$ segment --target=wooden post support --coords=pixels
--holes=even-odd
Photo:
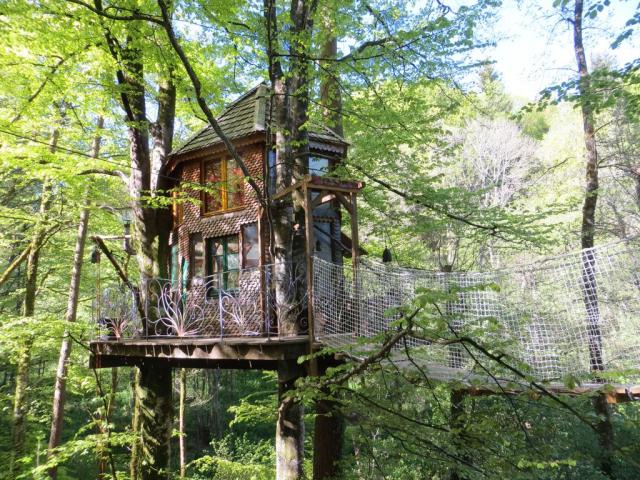
[[[354,273],[357,266],[359,251],[358,227],[357,208],[357,194],[351,192],[350,197],[352,211],[350,212],[350,216],[352,243],[352,262],[354,269]]]
[[[315,342],[314,320],[313,309],[313,258],[315,251],[313,216],[313,211],[311,199],[311,192],[306,183],[303,186],[305,218],[306,262],[307,304],[309,347],[310,353],[313,353],[313,346]],[[316,373],[312,365],[312,375]]]

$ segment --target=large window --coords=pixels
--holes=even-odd
[[[205,189],[203,197],[203,213],[209,214],[244,206],[244,177],[241,169],[233,159],[224,159],[209,160],[204,162],[203,169],[203,182]]]
[[[211,286],[215,289],[232,290],[238,288],[239,270],[239,243],[237,234],[228,236],[207,239],[207,275],[211,277]]]

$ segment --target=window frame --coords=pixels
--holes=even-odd
[[[189,260],[188,265],[188,287],[190,287],[196,283],[203,281],[206,276],[206,263],[207,259],[206,252],[206,241],[201,232],[194,232],[189,235],[188,243],[188,256]],[[202,267],[200,267],[196,261],[196,243],[202,243]],[[201,272],[196,271],[201,269]]]
[[[206,297],[210,297],[216,294],[221,290],[228,294],[232,294],[238,291],[240,287],[239,285],[242,268],[242,260],[241,256],[242,248],[240,233],[238,233],[214,237],[208,237],[204,239],[205,245],[205,277],[212,280],[215,274],[213,272],[213,264],[214,258],[218,255],[212,255],[212,249],[211,245],[217,240],[221,241],[223,246],[222,263],[222,286],[208,288]],[[238,251],[236,254],[238,257],[238,268],[230,270],[228,266],[228,239],[235,237],[238,247]],[[229,288],[229,273],[234,272],[237,274],[237,284],[234,288]]]
[[[246,206],[246,192],[244,192],[245,184],[244,178],[242,181],[243,197],[243,201],[241,205],[228,207],[229,201],[229,185],[228,164],[232,159],[226,156],[219,156],[211,158],[205,158],[201,160],[200,167],[200,184],[204,187],[206,183],[205,174],[207,164],[215,162],[220,162],[220,175],[222,179],[220,191],[220,202],[221,208],[213,211],[207,211],[207,192],[202,189],[200,193],[201,207],[201,216],[205,217],[212,216],[235,211],[243,210]]]
[[[240,270],[250,270],[258,268],[262,265],[262,259],[260,231],[259,225],[257,221],[246,223],[240,225],[239,236],[239,243],[241,256],[240,257]],[[258,257],[257,258],[257,264],[249,267],[247,264],[248,259],[246,254],[250,251],[250,247],[245,253],[245,247],[248,235],[245,233],[248,228],[255,228],[255,246],[257,250]]]
[[[317,152],[310,152],[307,157],[306,164],[306,169],[308,174],[323,177],[329,175],[334,169],[334,159],[328,155]],[[322,172],[314,169],[312,172],[311,165],[311,159],[313,158],[327,161],[327,166],[326,171]]]
[[[179,198],[179,191],[174,189],[171,193],[172,201],[172,211],[173,225],[173,229],[179,228],[184,222],[184,207],[183,200]]]

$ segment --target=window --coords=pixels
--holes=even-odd
[[[259,266],[260,256],[258,233],[257,225],[256,222],[242,226],[242,268],[254,268]]]
[[[237,235],[231,235],[229,236],[207,239],[207,275],[212,277],[211,284],[214,290],[232,290],[238,288],[239,270],[239,244]]]
[[[184,208],[183,201],[180,194],[179,190],[173,190],[171,195],[173,199],[172,209],[173,221],[173,227],[175,228],[182,224],[184,216]]]
[[[202,279],[204,275],[204,259],[205,261],[204,252],[204,247],[203,238],[201,233],[195,233],[190,235],[189,240],[190,276],[192,284],[195,279]]]
[[[179,267],[180,269],[179,260],[179,246],[176,242],[175,244],[171,245],[170,273],[172,286],[178,285],[180,272]]]
[[[218,212],[230,209],[241,207],[244,205],[244,177],[241,169],[233,159],[222,159],[204,161],[203,170],[203,183],[206,188],[203,200],[203,211],[205,214]]]
[[[276,183],[277,178],[276,177],[276,152],[273,150],[268,150],[268,175],[267,173],[268,180],[268,190],[271,195],[275,194],[277,186]]]
[[[309,156],[308,161],[308,166],[309,174],[313,175],[322,176],[326,175],[329,171],[330,165],[329,160],[326,158]]]

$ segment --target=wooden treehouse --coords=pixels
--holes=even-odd
[[[301,200],[305,215],[291,229],[292,243],[300,245],[302,254],[286,265],[275,265],[269,247],[270,232],[268,215],[220,138],[207,126],[170,155],[169,173],[177,181],[171,234],[171,278],[154,280],[152,285],[139,286],[152,293],[145,302],[128,290],[104,289],[99,294],[94,311],[100,334],[91,343],[91,366],[97,368],[139,364],[151,361],[160,362],[167,367],[277,369],[279,361],[294,361],[319,345],[314,337],[312,293],[312,257],[340,265],[347,256],[355,262],[359,254],[356,195],[363,186],[361,182],[339,180],[326,176],[347,153],[347,143],[328,128],[318,128],[309,130],[310,154],[298,181],[288,188],[276,191],[275,156],[267,130],[269,122],[269,93],[266,85],[259,85],[230,104],[218,118],[221,128],[232,141],[253,178],[274,205],[295,194]],[[341,233],[344,215],[349,217],[351,236]],[[283,328],[283,319],[287,319],[287,329]]]
[[[248,181],[211,128],[205,128],[170,155],[169,171],[177,186],[170,237],[170,279],[156,279],[142,286],[100,290],[94,311],[98,334],[90,344],[92,368],[139,366],[139,387],[155,392],[144,397],[161,406],[171,404],[171,368],[277,369],[280,400],[276,446],[301,445],[302,416],[284,394],[302,376],[316,374],[346,358],[364,359],[373,351],[357,339],[396,335],[399,307],[409,304],[425,289],[449,294],[455,289],[457,296],[438,305],[454,335],[469,333],[476,343],[496,343],[496,330],[485,326],[498,324],[507,355],[529,366],[527,375],[518,375],[494,358],[495,375],[477,362],[477,357],[455,345],[420,336],[420,331],[406,335],[401,343],[388,349],[384,361],[396,368],[418,369],[435,381],[451,382],[460,394],[476,395],[532,393],[550,395],[588,393],[610,403],[640,399],[640,387],[635,384],[605,385],[600,376],[604,370],[640,371],[637,340],[640,336],[640,292],[637,288],[638,245],[624,244],[565,255],[510,271],[451,273],[406,269],[359,259],[356,197],[364,184],[326,176],[346,155],[347,143],[327,128],[309,130],[309,156],[305,165],[297,165],[297,180],[285,188],[277,189],[273,136],[269,130],[269,94],[266,85],[259,85],[228,106],[218,119],[261,191],[266,192],[269,210],[262,207]],[[314,468],[318,478],[331,477],[339,451],[333,440],[339,429],[338,414],[316,416]],[[272,247],[274,212],[283,211],[294,221],[287,227],[292,247],[290,260],[276,262]],[[142,430],[164,440],[153,447],[159,464],[166,463],[170,415],[166,412]],[[300,364],[297,360],[326,346],[340,353]],[[580,373],[585,380],[577,388],[566,388],[561,378]],[[597,300],[597,309],[585,307],[585,292]],[[286,454],[278,456],[277,468],[286,468]],[[344,219],[349,220],[350,236],[342,233]],[[317,411],[328,413],[336,406],[325,405]],[[501,289],[485,287],[496,283]]]
[[[278,416],[293,425],[303,422],[282,394],[301,376],[316,374],[345,358],[364,359],[373,351],[356,340],[384,334],[391,338],[397,330],[398,307],[409,304],[425,289],[449,293],[456,287],[458,298],[439,305],[455,334],[467,332],[478,342],[496,343],[496,332],[484,326],[498,324],[507,355],[531,367],[527,374],[519,377],[503,365],[492,363],[498,374],[489,377],[474,355],[445,343],[409,335],[384,358],[398,368],[419,369],[435,381],[450,382],[469,395],[535,393],[548,395],[589,393],[612,403],[640,399],[640,387],[635,384],[604,385],[599,376],[605,370],[640,371],[636,339],[640,338],[640,292],[637,288],[638,245],[625,244],[583,251],[508,271],[448,273],[406,269],[359,259],[356,196],[363,186],[362,182],[338,180],[327,175],[346,155],[347,143],[327,128],[310,129],[307,165],[298,165],[299,177],[290,187],[276,190],[276,167],[269,124],[269,92],[262,84],[230,104],[218,119],[272,208],[263,209],[252,188],[215,133],[208,126],[171,154],[169,167],[177,186],[171,234],[171,277],[129,289],[103,289],[98,296],[94,314],[99,332],[90,345],[92,367],[140,366],[140,385],[155,392],[153,399],[171,398],[171,368],[277,369],[281,406]],[[293,206],[299,207],[289,228],[293,253],[290,261],[275,263],[270,241],[275,230],[271,212]],[[319,465],[330,473],[337,452],[332,443],[330,419],[319,414],[315,430],[326,436],[313,444]],[[297,359],[326,346],[342,353],[298,365]],[[598,289],[598,309],[585,309],[585,291]],[[583,384],[567,389],[560,379],[573,374],[584,375]],[[343,234],[343,222],[348,219],[350,235]],[[143,299],[136,291],[148,292]]]

